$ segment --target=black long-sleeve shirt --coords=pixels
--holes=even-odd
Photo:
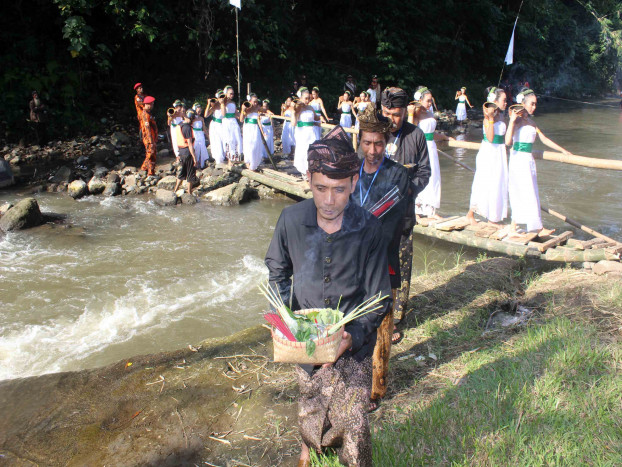
[[[361,199],[365,200],[361,206],[368,210],[372,207],[392,189],[397,186],[401,198],[399,202],[390,209],[385,215],[380,218],[384,238],[388,248],[388,261],[392,271],[390,279],[392,288],[399,288],[401,281],[399,262],[399,243],[402,231],[401,227],[409,202],[408,196],[409,184],[408,170],[400,164],[389,159],[385,158],[377,172],[367,174],[364,169],[352,195],[352,199],[356,204],[361,205]]]
[[[414,217],[414,201],[421,191],[427,186],[431,173],[428,150],[424,132],[417,126],[405,121],[402,126],[401,132],[390,133],[388,144],[394,143],[399,133],[399,137],[397,143],[397,152],[391,159],[408,168],[411,182],[411,201],[406,217]]]
[[[388,271],[387,250],[380,221],[367,211],[351,201],[345,207],[341,230],[329,235],[317,225],[317,211],[312,198],[285,208],[281,214],[265,259],[269,272],[269,282],[277,287],[285,304],[291,303],[291,310],[315,308],[338,308],[346,315],[367,299],[379,293],[390,296],[391,290]],[[391,304],[391,297],[382,302],[382,308],[350,322],[345,329],[352,337],[352,348],[343,355],[353,357],[359,361],[372,354],[376,340],[376,331]]]

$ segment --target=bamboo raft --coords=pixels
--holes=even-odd
[[[508,226],[496,226],[486,222],[478,222],[473,226],[465,217],[455,216],[434,220],[427,218],[418,219],[418,223],[413,228],[414,233],[462,245],[511,256],[535,258],[547,261],[572,263],[577,262],[597,262],[602,260],[621,261],[622,243],[608,237],[544,206],[543,211],[567,223],[596,237],[590,240],[578,240],[573,238],[573,231],[566,231],[559,234],[542,237],[535,233],[511,234]],[[312,197],[308,184],[299,177],[276,170],[262,168],[261,172],[256,172],[237,166],[233,170],[250,179],[299,199],[307,199]],[[596,168],[622,170],[622,161],[597,159],[581,156],[568,156],[548,151],[534,151],[534,157],[542,159]],[[470,149],[479,149],[480,144],[460,141],[450,141],[449,146]],[[439,154],[443,154],[469,170],[473,169],[439,150]],[[353,143],[356,144],[357,130],[347,128],[346,131],[353,134]],[[322,124],[322,128],[331,129],[336,125]],[[289,121],[288,117],[275,116],[273,118]]]

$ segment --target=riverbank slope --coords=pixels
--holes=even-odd
[[[391,361],[390,390],[380,409],[371,416],[374,430],[374,455],[377,465],[537,463],[561,461],[619,463],[622,450],[620,431],[622,384],[621,366],[622,281],[571,269],[555,269],[547,273],[528,271],[522,262],[502,257],[458,264],[451,270],[415,278],[405,340],[395,348]],[[175,352],[136,357],[103,368],[0,382],[0,457],[12,465],[295,465],[298,448],[295,401],[297,390],[291,366],[271,363],[270,334],[264,327],[258,327]]]

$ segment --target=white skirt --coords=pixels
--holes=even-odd
[[[170,126],[169,125],[170,132],[171,142],[174,153],[177,158],[179,154],[179,149],[177,143],[177,134],[176,127]]]
[[[239,156],[242,151],[242,139],[238,120],[234,118],[223,118],[222,129],[222,140],[226,156],[231,160],[239,160]]]
[[[307,154],[309,145],[318,139],[317,136],[316,127],[306,126],[295,128],[295,142],[294,167],[305,177],[309,166],[308,165]]]
[[[197,161],[197,166],[202,170],[209,159],[209,155],[206,146],[205,136],[203,131],[198,132],[193,130],[194,136],[195,137],[194,148]]]
[[[473,181],[470,202],[470,209],[492,222],[499,222],[507,217],[508,201],[508,167],[506,151],[504,144],[493,144],[483,141],[476,157],[476,171]]]
[[[463,121],[467,119],[467,117],[466,104],[463,102],[459,102],[456,109],[456,116],[458,121]]]
[[[221,136],[222,132],[222,124],[212,120],[209,127],[209,135],[211,156],[215,160],[216,164],[222,164],[225,160],[225,155]]]
[[[415,201],[415,212],[420,215],[427,216],[432,216],[436,213],[436,209],[440,208],[441,196],[441,178],[440,167],[437,148],[435,141],[427,141],[431,173],[428,184],[424,189],[417,197]]]
[[[509,199],[512,215],[512,221],[517,224],[526,224],[528,231],[534,231],[542,228],[539,193],[537,179],[536,165],[531,153],[528,153],[512,150],[509,162],[509,180],[508,184],[509,194]]]
[[[344,128],[351,128],[352,126],[352,116],[353,115],[349,114],[342,113],[340,119],[340,123],[338,124]]]
[[[286,121],[283,127],[281,139],[282,143],[282,149],[284,154],[290,154],[293,146],[295,145],[294,137],[292,129],[291,122]]]
[[[262,125],[263,131],[265,136],[266,142],[271,154],[274,154],[274,129],[273,125]],[[265,148],[261,142],[263,149],[263,157],[268,159],[268,154]]]
[[[264,153],[263,145],[258,124],[245,123],[243,126],[243,146],[244,162],[248,164],[251,170],[256,170],[260,164]]]

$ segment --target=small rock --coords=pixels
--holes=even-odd
[[[106,167],[96,167],[93,175],[96,178],[101,178],[101,179],[105,178],[109,171]]]
[[[113,145],[118,146],[126,144],[130,144],[130,139],[128,135],[124,133],[120,132],[115,132],[111,135],[110,139]]]
[[[117,182],[107,182],[104,190],[103,195],[108,197],[117,196],[121,191],[121,187],[119,183]]]
[[[114,172],[109,172],[106,178],[107,183],[119,183],[120,181],[120,177],[118,173]]]
[[[58,186],[58,184],[54,183],[52,183],[47,185],[46,190],[47,192],[52,193],[57,192]]]
[[[76,164],[81,165],[87,163],[89,159],[89,157],[85,155],[81,155],[76,161]]]
[[[24,229],[40,225],[44,219],[40,211],[37,201],[33,198],[27,198],[19,202],[5,213],[0,219],[0,230],[5,232]]]
[[[114,156],[114,152],[112,150],[106,149],[96,149],[91,153],[90,158],[92,160],[96,162],[102,162]]]
[[[88,185],[88,190],[90,194],[94,194],[94,195],[102,193],[106,188],[106,182],[102,179],[94,176],[89,182]]]
[[[160,158],[165,158],[169,157],[169,150],[167,149],[161,149],[161,150],[157,152],[157,157]]]
[[[185,192],[184,188],[182,188],[178,189],[175,193],[175,194],[177,197],[181,197]]]
[[[594,273],[598,275],[609,274],[613,273],[614,274],[618,274],[622,273],[622,263],[616,261],[602,260],[595,264],[592,269]]]
[[[168,175],[168,176],[163,177],[157,184],[158,189],[162,189],[171,191],[175,188],[177,181],[177,180],[176,176],[172,175]]]
[[[31,191],[32,194],[42,193],[42,192],[46,191],[44,185],[37,185],[32,188]]]
[[[129,175],[125,177],[124,182],[124,186],[127,190],[127,188],[132,186],[136,186],[137,184],[138,179],[136,175]]]
[[[91,145],[95,145],[99,142],[100,138],[99,136],[94,136],[89,139],[89,144]]]
[[[161,206],[173,206],[177,204],[177,198],[176,194],[171,191],[164,189],[157,189],[155,197],[155,203]]]
[[[180,198],[181,198],[181,202],[184,204],[195,204],[198,202],[197,198],[193,195],[188,193],[184,193]]]
[[[120,162],[114,166],[113,169],[113,170],[117,171],[121,171],[126,166],[125,162]]]
[[[147,175],[147,171],[145,170],[139,170],[138,173],[139,176],[142,177],[146,177]]]
[[[136,172],[136,167],[130,166],[125,166],[121,172],[121,175],[128,175]]]
[[[87,194],[87,185],[84,181],[80,180],[75,180],[69,184],[68,188],[68,192],[71,197],[75,199],[79,199]]]

